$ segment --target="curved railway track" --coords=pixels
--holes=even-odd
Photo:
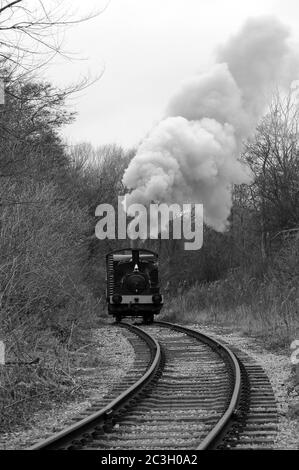
[[[137,326],[127,323],[119,324],[126,330],[126,335],[135,348],[136,358],[133,368],[123,381],[106,397],[96,403],[72,424],[60,432],[32,446],[29,450],[56,449],[105,449],[110,450],[123,449],[183,449],[250,448],[271,446],[275,437],[277,416],[273,394],[269,381],[261,368],[245,355],[235,351],[220,342],[201,333],[181,326],[163,322],[156,322],[149,326],[141,325]]]

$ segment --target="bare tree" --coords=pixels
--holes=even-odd
[[[9,70],[11,74],[17,70],[23,75],[27,74],[48,63],[55,55],[59,54],[65,57],[72,58],[72,54],[63,50],[62,45],[66,28],[72,25],[89,20],[95,17],[105,9],[108,5],[109,1],[101,11],[92,12],[84,16],[78,18],[71,8],[65,1],[51,0],[44,1],[40,0],[0,0],[0,66],[4,69]]]
[[[299,112],[297,90],[291,90],[287,96],[283,96],[277,93],[270,106],[269,112],[258,127],[255,138],[246,145],[245,158],[255,175],[255,180],[250,188],[252,202],[258,210],[259,216],[262,241],[262,255],[265,251],[265,244],[268,233],[274,233],[280,230],[293,228],[299,225],[299,144]]]

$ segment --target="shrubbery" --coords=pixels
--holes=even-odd
[[[284,346],[288,347],[292,340],[299,336],[299,287],[298,283],[299,275],[299,250],[298,241],[294,240],[284,245],[264,267],[264,273],[261,267],[257,277],[256,266],[251,269],[236,269],[223,278],[211,283],[204,283],[196,284],[178,298],[167,299],[167,305],[165,314],[166,318],[173,319],[177,321],[201,321],[230,326],[256,336],[262,336],[269,346]]]
[[[63,99],[58,96],[54,99],[55,91],[48,85],[30,83],[14,85],[7,83],[8,94],[5,109],[0,118],[0,123],[8,132],[1,132],[0,139],[0,338],[5,342],[7,366],[0,368],[0,412],[2,425],[18,423],[29,415],[32,410],[42,407],[53,397],[67,397],[75,386],[69,368],[72,363],[70,351],[83,344],[84,332],[94,326],[102,312],[99,300],[90,291],[87,280],[89,273],[90,241],[94,228],[94,221],[88,203],[80,198],[79,176],[74,178],[75,168],[57,131],[59,127],[69,121],[63,106]],[[28,364],[36,360],[35,364]]]

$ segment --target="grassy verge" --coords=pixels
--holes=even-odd
[[[234,330],[238,330],[246,334],[262,338],[266,346],[270,348],[289,348],[291,342],[299,337],[299,308],[298,281],[299,277],[298,258],[298,243],[293,243],[279,252],[258,275],[250,270],[236,270],[225,278],[212,283],[198,284],[176,297],[166,299],[166,307],[163,314],[165,319],[180,322],[201,322],[229,327]]]
[[[95,366],[96,355],[94,354],[91,336],[93,328],[101,323],[101,307],[94,298],[87,297],[84,302],[71,306],[67,309],[49,317],[41,315],[37,317],[19,321],[14,320],[14,328],[7,331],[3,338],[6,346],[6,366],[0,366],[0,431],[12,431],[15,425],[25,425],[32,413],[36,411],[49,409],[53,403],[67,402],[83,396],[82,384],[76,373],[79,367]]]

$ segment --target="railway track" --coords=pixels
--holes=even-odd
[[[107,397],[94,403],[92,407],[77,418],[75,422],[60,432],[32,446],[30,450],[49,449],[104,449],[110,450],[123,449],[200,450],[209,449],[270,448],[275,438],[277,423],[276,405],[270,383],[262,368],[250,358],[239,351],[233,351],[227,346],[199,332],[165,322],[156,322],[148,326],[125,323],[121,324],[135,349],[136,355],[134,366],[124,379]]]

